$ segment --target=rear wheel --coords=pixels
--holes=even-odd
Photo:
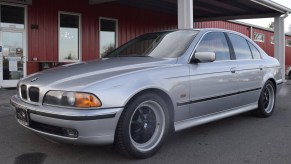
[[[150,92],[148,92],[135,98],[126,106],[125,110],[122,114],[118,124],[116,133],[115,144],[117,148],[121,153],[129,155],[136,158],[146,158],[151,156],[159,149],[167,135],[169,130],[169,114],[166,103],[160,96]]]
[[[254,113],[256,116],[261,117],[267,117],[271,116],[274,110],[276,97],[276,94],[274,85],[271,81],[267,81],[261,92],[261,94],[258,103],[258,109],[255,110]]]

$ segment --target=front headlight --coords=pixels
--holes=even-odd
[[[68,107],[88,108],[99,107],[102,105],[100,100],[94,95],[90,93],[76,92],[56,91],[50,91],[48,92],[47,92],[44,98],[43,104],[48,105],[52,105]]]

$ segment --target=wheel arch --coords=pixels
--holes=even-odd
[[[274,78],[270,78],[268,79],[267,79],[265,83],[268,81],[271,81],[274,86],[275,92],[276,95],[277,88],[277,84]],[[264,85],[265,85],[265,84],[264,83]]]
[[[266,73],[263,78],[261,86],[262,89],[268,81],[272,82],[273,86],[274,85],[275,92],[276,94],[277,88],[277,79],[275,74],[274,76],[275,73],[271,71],[267,73]]]
[[[174,105],[172,100],[170,96],[164,91],[160,89],[156,88],[148,88],[140,91],[131,96],[124,106],[124,111],[129,103],[134,100],[134,98],[139,96],[140,95],[147,93],[153,93],[159,95],[165,102],[170,115],[170,132],[174,132]]]

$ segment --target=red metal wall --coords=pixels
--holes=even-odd
[[[231,22],[221,21],[208,21],[204,22],[195,22],[194,25],[195,28],[219,28],[231,30],[239,32],[249,37],[250,37],[250,27],[248,26],[243,25]]]
[[[274,33],[270,31],[265,30],[256,28],[253,28],[253,33],[256,32],[256,33],[260,33],[265,35],[265,41],[263,42],[254,41],[269,55],[272,56],[274,56],[274,44],[271,44],[271,37],[274,36]]]
[[[118,45],[120,45],[135,37],[144,33],[169,29],[173,29],[177,28],[177,19],[176,15],[172,15],[149,10],[145,10],[113,3],[109,3],[97,5],[89,5],[87,0],[64,0],[60,1],[54,0],[35,0],[32,5],[28,6],[28,63],[27,70],[28,74],[34,73],[39,71],[39,62],[58,62],[58,11],[81,13],[81,50],[82,48],[81,57],[83,61],[99,58],[99,18],[102,17],[113,18],[118,20]],[[206,22],[195,22],[194,24],[195,28],[222,28],[237,31],[250,37],[250,27],[246,25],[242,25],[234,22],[216,21],[210,21]],[[253,28],[253,32],[256,32],[265,34],[265,43],[256,42],[270,55],[273,56],[274,52],[274,45],[270,43],[271,36],[273,36],[273,32],[261,29]],[[291,47],[286,47],[286,65],[291,65]],[[30,29],[31,24],[38,25],[39,29]],[[38,58],[37,62],[32,60],[34,57]],[[289,35],[287,38],[291,39]]]
[[[153,11],[146,10],[110,3],[98,5],[89,5],[87,0],[64,0],[60,1],[54,0],[38,0],[33,2],[33,5],[28,6],[28,28],[33,24],[39,25],[39,29],[28,29],[28,74],[39,71],[39,62],[58,62],[58,12],[61,11],[79,13],[81,14],[81,32],[82,42],[81,40],[82,58],[83,61],[99,58],[99,17],[113,18],[118,20],[118,45],[120,45],[135,37],[144,33],[168,29],[173,29],[177,28],[177,19],[175,15],[164,14]],[[37,62],[31,60],[35,57],[39,58]]]

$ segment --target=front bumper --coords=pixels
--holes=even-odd
[[[113,143],[114,141],[115,130],[120,116],[123,109],[122,107],[117,108],[88,110],[80,110],[64,108],[48,106],[41,105],[41,106],[32,105],[22,101],[17,95],[16,95],[11,98],[10,102],[14,109],[19,108],[27,110],[27,114],[29,119],[30,124],[27,126],[23,124],[18,120],[19,123],[25,127],[49,139],[59,142],[75,144],[94,144],[98,145],[109,144]],[[62,129],[72,129],[78,132],[76,137],[71,137],[61,134]]]

